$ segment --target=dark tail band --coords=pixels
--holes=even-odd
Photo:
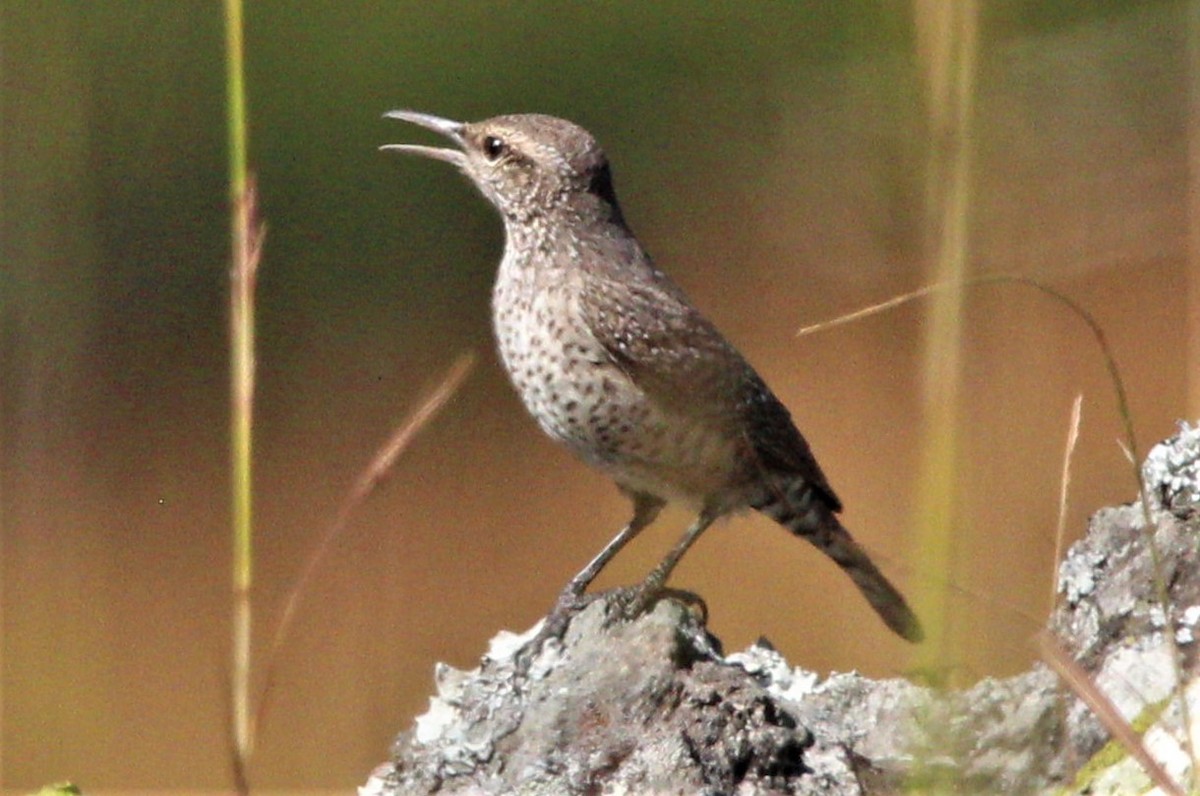
[[[924,632],[918,619],[903,597],[874,564],[816,492],[810,488],[790,489],[787,495],[772,495],[771,499],[753,506],[782,525],[794,534],[807,540],[828,556],[843,569],[887,626],[901,637],[913,643],[920,643],[924,638]]]

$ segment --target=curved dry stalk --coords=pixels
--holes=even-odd
[[[1032,288],[1065,306],[1087,326],[1098,346],[1113,388],[1142,508],[1144,525],[1151,557],[1157,601],[1169,628],[1173,627],[1173,616],[1159,548],[1155,538],[1155,523],[1150,512],[1148,491],[1141,470],[1141,457],[1125,386],[1103,328],[1091,313],[1069,296],[1031,277],[1015,274],[990,274],[951,283],[943,282],[925,286],[885,301],[833,319],[801,328],[796,333],[798,337],[825,330],[880,313],[942,290],[993,284],[1016,284]],[[1189,706],[1184,694],[1185,683],[1181,652],[1173,631],[1165,634],[1170,647],[1183,728],[1183,743],[1195,772],[1200,766],[1192,736],[1192,725]]]
[[[964,280],[962,284],[943,282],[925,286],[885,301],[827,321],[803,327],[796,332],[797,337],[832,328],[881,313],[940,291],[973,286],[1005,283],[1018,284],[1035,289],[1064,305],[1086,324],[1099,346],[1114,389],[1126,441],[1135,458],[1135,473],[1140,493],[1144,491],[1140,473],[1140,461],[1137,442],[1125,387],[1103,329],[1091,313],[1067,295],[1034,278],[1016,274],[988,274]]]
[[[460,355],[433,389],[398,427],[353,483],[332,521],[310,555],[286,598],[270,645],[265,658],[264,680],[250,729],[250,738],[254,737],[264,717],[273,683],[280,652],[286,640],[310,581],[336,539],[346,527],[352,514],[375,490],[388,474],[399,457],[459,389],[475,364],[475,356],[472,351]]]

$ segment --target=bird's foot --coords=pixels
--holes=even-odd
[[[664,599],[671,599],[683,603],[698,616],[699,621],[702,625],[707,623],[708,617],[707,604],[701,596],[693,592],[663,586],[649,581],[637,585],[614,590],[613,601],[619,612],[619,616],[626,621],[633,621],[652,609],[657,602]]]
[[[553,639],[561,642],[573,618],[581,611],[601,596],[600,595],[580,593],[568,585],[559,595],[550,613],[546,616],[538,633],[517,651],[514,661],[514,670],[519,677],[527,676],[533,662],[538,656],[547,642]]]
[[[652,609],[657,602],[663,599],[672,599],[683,603],[696,615],[701,625],[707,624],[708,610],[704,599],[697,594],[689,591],[667,587],[651,582],[642,583],[595,594],[580,593],[569,587],[561,592],[538,632],[514,654],[514,673],[523,679],[528,676],[533,663],[549,640],[562,641],[568,628],[576,615],[598,599],[607,603],[611,618],[620,621],[633,621]]]

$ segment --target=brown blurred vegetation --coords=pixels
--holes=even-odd
[[[360,781],[424,703],[437,659],[469,667],[498,628],[525,629],[624,520],[628,506],[609,484],[545,440],[519,406],[490,355],[487,293],[502,241],[499,221],[463,180],[437,164],[384,158],[375,146],[413,133],[378,119],[383,110],[406,106],[464,119],[529,109],[573,118],[608,146],[627,216],[653,254],[757,366],[790,407],[848,507],[845,520],[903,583],[910,573],[919,421],[921,304],[797,341],[795,329],[918,286],[925,268],[921,229],[924,138],[907,4],[750,4],[429,5],[253,2],[246,11],[251,151],[269,232],[261,275],[257,461],[258,629],[265,633],[289,584],[343,492],[415,398],[461,349],[479,349],[484,364],[355,521],[315,584],[283,662],[252,774],[261,787],[349,787]],[[220,787],[226,785],[225,686],[229,576],[225,308],[227,243],[221,16],[215,3],[3,1],[0,19],[0,628],[0,786],[22,789],[69,777],[94,788]],[[1188,33],[1183,2],[1047,2],[984,3],[974,117],[971,270],[1032,274],[1079,300],[1104,324],[1127,382],[1143,449],[1195,412],[1197,351],[1188,349],[1199,278],[1188,264]],[[946,662],[965,680],[1027,666],[1051,579],[1059,468],[1073,396],[1085,395],[1067,529],[1078,535],[1090,510],[1134,496],[1110,386],[1093,342],[1079,322],[1036,293],[994,285],[968,293],[960,434],[962,518],[954,552],[964,658]],[[709,531],[674,581],[706,596],[715,631],[733,648],[766,634],[792,661],[810,668],[900,673],[909,658],[832,565],[765,521],[745,516]],[[672,510],[606,572],[602,586],[638,579],[675,538],[687,517]]]

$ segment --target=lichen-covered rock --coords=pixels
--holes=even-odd
[[[381,796],[424,794],[830,794],[834,796],[897,792],[907,785],[937,784],[965,793],[1142,793],[1152,785],[1128,755],[1111,741],[1094,715],[1042,665],[1010,679],[987,679],[964,691],[936,691],[900,679],[873,680],[850,673],[823,678],[790,665],[766,643],[727,657],[689,606],[669,598],[635,621],[620,620],[617,605],[603,595],[573,619],[562,641],[547,643],[523,675],[517,673],[513,656],[534,633],[498,635],[478,669],[466,672],[439,665],[430,709],[395,744],[392,761],[378,768],[360,793]],[[1176,781],[1185,782],[1191,768],[1182,738],[1176,671],[1188,681],[1190,717],[1200,717],[1200,688],[1195,679],[1196,626],[1200,623],[1200,432],[1184,425],[1180,435],[1155,448],[1143,469],[1151,504],[1102,509],[1092,517],[1087,536],[1072,548],[1059,570],[1062,602],[1048,626],[1130,725],[1145,733],[1146,746]]]
[[[467,674],[440,666],[437,695],[413,732],[400,736],[386,793],[676,793],[795,793],[790,783],[804,776],[804,753],[813,740],[788,709],[743,669],[722,659],[715,642],[687,606],[670,599],[660,601],[652,611],[632,622],[612,620],[613,605],[602,597],[574,618],[561,644],[549,641],[524,675],[517,672],[513,655],[532,635],[499,637],[479,668]]]

